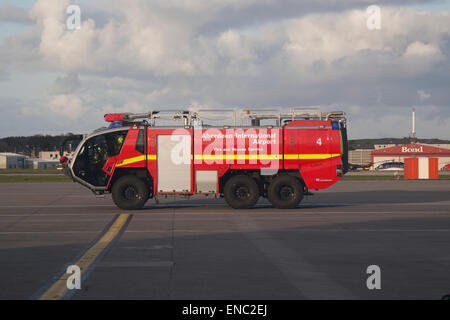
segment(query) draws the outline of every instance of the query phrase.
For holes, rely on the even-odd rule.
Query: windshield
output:
[[[103,169],[108,159],[119,154],[126,136],[127,131],[116,131],[95,136],[85,141],[76,158],[73,167],[73,171],[75,176],[94,186],[106,186],[110,176],[104,172]]]

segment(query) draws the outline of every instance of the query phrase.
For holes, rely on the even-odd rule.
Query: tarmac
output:
[[[383,180],[361,181],[339,181],[332,187],[305,198],[297,209],[287,210],[274,209],[262,199],[255,209],[235,210],[228,207],[223,200],[212,197],[178,198],[160,198],[157,204],[151,199],[143,210],[123,211],[115,207],[110,196],[98,199],[89,191],[75,183],[0,183],[0,299],[45,299],[50,297],[68,299],[344,299],[439,299],[450,292],[450,180],[426,181]],[[83,277],[80,290],[64,290],[66,267],[72,264],[81,264]],[[369,289],[367,267],[377,265],[380,269],[380,289]]]

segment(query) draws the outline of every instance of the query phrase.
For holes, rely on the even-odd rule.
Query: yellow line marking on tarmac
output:
[[[124,226],[127,220],[130,216],[130,214],[120,214],[105,234],[74,264],[81,268],[81,276],[86,271],[103,251],[119,233]],[[70,274],[64,273],[61,277],[54,282],[37,300],[59,300],[63,298],[68,291],[67,284],[67,279],[72,275]]]

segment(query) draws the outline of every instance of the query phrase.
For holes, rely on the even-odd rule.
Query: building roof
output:
[[[44,163],[59,163],[60,161],[56,159],[50,159],[34,158],[29,158],[26,160],[30,161]]]
[[[441,148],[420,144],[413,143],[409,144],[401,145],[386,148],[373,150],[372,153],[373,156],[410,156],[414,157],[427,156],[434,156],[439,157],[446,156],[450,157],[450,149]]]
[[[24,155],[15,153],[5,152],[4,153],[0,153],[1,156],[10,156],[23,157],[27,157]]]

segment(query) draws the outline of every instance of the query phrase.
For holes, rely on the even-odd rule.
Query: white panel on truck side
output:
[[[157,135],[157,189],[159,193],[187,193],[191,192],[191,178],[192,180],[191,165],[192,161],[191,156],[191,145],[192,147],[191,135]]]
[[[213,194],[217,193],[218,175],[217,171],[209,171],[200,170],[196,171],[196,192],[199,193],[213,193]]]

